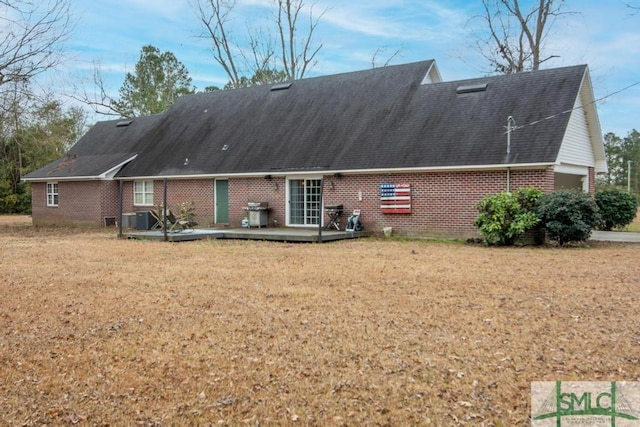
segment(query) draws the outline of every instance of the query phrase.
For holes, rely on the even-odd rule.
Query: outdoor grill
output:
[[[246,207],[242,208],[248,212],[248,227],[266,227],[268,224],[268,213],[269,209],[268,202],[248,202]]]

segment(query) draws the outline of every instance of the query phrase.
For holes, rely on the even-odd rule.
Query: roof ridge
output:
[[[469,82],[475,82],[485,80],[490,80],[510,78],[522,78],[530,76],[533,74],[539,74],[563,71],[568,71],[574,69],[584,69],[588,68],[588,64],[578,64],[569,66],[549,68],[537,70],[532,70],[515,73],[487,75],[478,77],[473,77],[455,80],[449,80],[433,83],[434,84],[449,84]]]

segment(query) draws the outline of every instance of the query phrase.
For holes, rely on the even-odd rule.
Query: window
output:
[[[46,188],[47,206],[51,207],[55,207],[58,206],[58,183],[56,182],[49,182],[47,183],[46,184]]]
[[[134,206],[153,206],[154,202],[153,193],[153,181],[149,180],[145,181],[134,181]]]

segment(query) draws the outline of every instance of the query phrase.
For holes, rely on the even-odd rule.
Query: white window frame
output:
[[[46,182],[46,201],[47,207],[57,207],[59,202],[59,191],[58,182]]]
[[[133,186],[133,202],[134,206],[154,206],[154,201],[153,180],[143,180],[139,181],[134,181]]]
[[[297,175],[295,176],[287,176],[286,181],[286,198],[287,202],[286,207],[286,226],[291,227],[317,227],[317,224],[312,224],[306,223],[306,218],[304,224],[295,224],[291,222],[291,213],[292,207],[290,182],[294,180],[308,181],[315,180],[320,180],[320,192],[322,192],[322,183],[323,175]],[[320,222],[320,226],[324,226],[324,210],[322,205],[319,205],[318,219]],[[320,195],[320,201],[322,198]]]

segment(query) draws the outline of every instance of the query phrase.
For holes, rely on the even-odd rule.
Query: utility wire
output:
[[[530,126],[535,125],[541,122],[553,119],[557,117],[571,112],[579,109],[583,109],[587,106],[600,102],[608,98],[618,94],[627,90],[635,86],[640,85],[640,80],[623,88],[619,90],[606,95],[600,98],[594,100],[584,105],[566,110],[544,118],[519,126],[511,127],[510,131],[518,130],[519,129]]]

